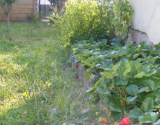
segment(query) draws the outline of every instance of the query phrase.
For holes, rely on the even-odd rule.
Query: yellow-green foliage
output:
[[[129,1],[125,0],[116,0],[116,3],[113,9],[113,10],[116,14],[115,18],[113,20],[113,22],[112,22],[115,27],[116,31],[116,35],[118,36],[122,36],[123,37],[128,36],[129,30],[128,28],[130,24],[131,18],[134,12],[131,5],[130,5]]]
[[[95,39],[99,39],[108,37],[110,33],[111,32],[113,31],[113,27],[111,26],[111,22],[113,13],[111,11],[107,11],[108,8],[105,5],[95,1],[96,0],[72,0],[68,2],[66,6],[66,10],[62,19],[62,33],[65,34],[66,40],[71,42],[72,43],[78,40],[88,39],[91,37],[93,37]]]

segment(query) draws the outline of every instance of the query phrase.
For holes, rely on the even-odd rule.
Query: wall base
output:
[[[138,44],[141,42],[146,41],[147,43],[147,45],[152,45],[153,47],[154,44],[150,42],[150,41],[146,33],[133,29],[131,29],[131,33],[129,35],[127,42],[131,42],[132,41],[137,43]]]

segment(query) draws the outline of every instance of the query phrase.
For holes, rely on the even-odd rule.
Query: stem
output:
[[[122,20],[121,22],[122,14],[122,8],[121,6],[120,18],[120,31],[118,37],[119,40],[120,36],[121,28],[121,24]]]
[[[7,29],[9,29],[9,13],[7,13]]]
[[[129,35],[129,30],[130,28],[128,23],[128,28],[126,40],[128,39]],[[126,21],[128,17],[126,13]]]

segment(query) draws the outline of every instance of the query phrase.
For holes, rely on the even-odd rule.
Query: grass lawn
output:
[[[99,108],[92,108],[86,113],[81,113],[82,110],[88,108],[86,102],[90,102],[88,94],[86,92],[79,89],[83,84],[77,84],[73,79],[76,75],[75,71],[69,67],[69,63],[67,63],[68,57],[68,51],[63,48],[64,42],[63,38],[57,29],[46,25],[41,23],[34,24],[22,23],[11,23],[9,32],[6,29],[6,23],[0,23],[0,124],[3,125],[61,125],[62,123],[75,124],[83,124],[90,125],[91,123],[95,124],[94,119],[95,113]]]

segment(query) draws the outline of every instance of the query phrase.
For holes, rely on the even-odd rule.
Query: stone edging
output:
[[[92,80],[90,77],[87,81],[86,78],[84,76],[86,72],[86,68],[82,66],[83,65],[79,62],[77,63],[78,67],[75,67],[75,64],[72,58],[70,59],[71,63],[71,67],[77,71],[79,80],[80,80],[80,82],[84,83],[84,89],[86,89],[87,90],[92,82]]]

